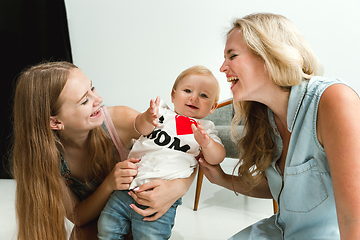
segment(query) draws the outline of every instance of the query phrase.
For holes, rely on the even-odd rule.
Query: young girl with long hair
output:
[[[98,95],[89,78],[73,64],[66,62],[50,62],[37,65],[24,70],[18,78],[14,102],[14,127],[13,172],[17,184],[16,197],[16,207],[18,226],[18,240],[43,239],[62,240],[67,238],[65,223],[65,216],[74,223],[75,227],[71,239],[96,239],[96,220],[111,194],[115,190],[127,189],[133,178],[137,173],[135,163],[140,160],[134,159],[127,159],[127,155],[132,145],[134,138],[138,138],[139,134],[133,129],[133,124],[138,112],[127,107],[122,106],[110,107],[101,106],[102,98]],[[154,215],[145,219],[150,221],[158,219],[180,197],[186,192],[193,180],[193,176],[189,178],[170,181],[155,180],[144,186],[132,195],[139,203],[150,207],[146,211],[139,209],[134,209],[144,216]],[[151,196],[147,189],[154,189]],[[170,193],[166,190],[170,187],[174,190]]]

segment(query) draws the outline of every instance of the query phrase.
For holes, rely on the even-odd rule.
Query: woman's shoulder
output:
[[[342,84],[334,84],[326,88],[321,97],[319,102],[318,111],[318,121],[321,126],[326,126],[328,127],[318,129],[322,132],[329,132],[335,129],[344,129],[343,126],[352,126],[356,121],[356,125],[360,119],[360,101],[359,97],[355,91],[351,88],[346,85]]]
[[[345,85],[350,88],[350,87],[344,80],[334,77],[327,78],[329,77],[314,76],[316,77],[312,77],[308,82],[307,91],[320,92],[321,92],[325,91],[328,87],[336,84],[340,84]]]
[[[334,111],[334,107],[338,106],[339,110],[344,108],[344,106],[351,105],[359,101],[359,97],[355,91],[347,85],[343,84],[333,84],[325,89],[321,97],[320,101],[319,106],[327,109],[331,111]]]
[[[325,118],[328,122],[336,116],[343,115],[344,119],[352,112],[360,113],[359,109],[360,107],[360,100],[358,95],[354,89],[353,89],[343,81],[335,78],[331,79],[325,81],[325,85],[323,90],[319,96],[320,97],[318,109],[318,114],[328,116]]]

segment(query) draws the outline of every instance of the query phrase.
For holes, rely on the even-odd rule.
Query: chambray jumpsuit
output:
[[[229,239],[252,239],[256,240],[267,239],[305,240],[316,239],[340,239],[331,177],[329,165],[324,149],[318,141],[316,128],[318,105],[322,94],[327,87],[339,83],[346,84],[340,80],[335,78],[312,77],[309,81],[303,81],[301,85],[292,86],[288,104],[287,123],[291,136],[283,176],[280,172],[276,163],[280,156],[282,149],[282,140],[277,130],[271,110],[268,109],[270,123],[274,129],[275,135],[272,137],[276,140],[277,153],[266,173],[271,192],[279,207],[278,213],[267,219],[261,220],[238,233]]]

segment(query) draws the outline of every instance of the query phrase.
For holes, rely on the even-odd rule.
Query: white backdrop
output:
[[[326,76],[336,76],[348,82],[360,94],[360,0],[281,0],[183,0],[179,1],[165,0],[65,0],[67,10],[71,44],[74,63],[79,66],[92,81],[98,92],[103,97],[105,105],[126,105],[143,112],[148,106],[149,100],[159,95],[172,107],[170,96],[171,87],[178,74],[183,70],[194,65],[203,65],[209,68],[218,79],[221,89],[220,101],[232,96],[224,74],[219,72],[223,59],[223,51],[226,33],[234,19],[255,12],[269,12],[281,14],[290,19],[307,38],[324,67]]]

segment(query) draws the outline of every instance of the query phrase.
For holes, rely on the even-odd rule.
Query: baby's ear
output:
[[[219,103],[215,102],[212,107],[210,111],[210,114],[212,114],[215,110],[217,108],[218,104]]]
[[[62,122],[60,121],[55,117],[51,116],[50,119],[50,125],[51,129],[56,130],[63,130],[64,128],[64,126]]]
[[[172,103],[174,103],[175,91],[177,91],[173,89],[171,92],[171,99]]]

